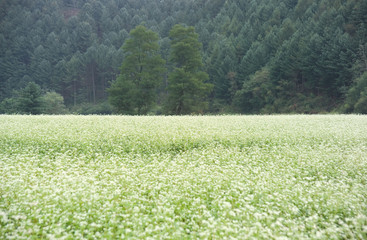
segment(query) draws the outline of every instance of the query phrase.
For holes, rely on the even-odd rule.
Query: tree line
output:
[[[164,114],[211,113],[287,113],[350,112],[367,113],[367,2],[362,0],[269,0],[249,1],[227,0],[113,0],[109,1],[89,0],[52,0],[46,1],[2,0],[0,7],[0,113],[25,112],[21,97],[34,85],[40,87],[40,99],[58,99],[59,111],[86,114],[93,113]],[[129,49],[128,42],[134,38],[133,33],[143,25],[154,39],[150,44],[152,49],[146,61],[139,64],[162,63],[148,73],[144,71],[134,79],[128,77],[127,72],[134,71],[132,57],[135,53]],[[197,40],[198,50],[192,61],[198,56],[199,64],[195,64],[196,69],[182,66],[183,55],[174,56],[184,44],[174,33],[174,28],[178,23],[182,31],[191,31]],[[114,98],[114,92],[126,88],[119,96],[129,96],[124,101]],[[51,102],[42,100],[41,113],[47,113],[51,111],[45,104]],[[184,85],[192,79],[200,80],[200,84]],[[138,84],[138,78],[146,80]],[[183,89],[173,88],[181,84]],[[120,100],[121,106],[115,105]]]

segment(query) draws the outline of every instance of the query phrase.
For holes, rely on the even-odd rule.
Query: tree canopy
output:
[[[169,34],[171,41],[171,54],[170,58],[174,65],[174,69],[170,74],[168,78],[168,98],[166,104],[166,112],[169,114],[182,114],[199,113],[204,111],[206,107],[206,98],[212,87],[210,83],[205,83],[209,78],[207,74],[200,70],[202,66],[201,45],[193,27],[185,27],[181,25],[175,25],[171,30]]]
[[[194,79],[186,73],[201,72],[208,73],[195,76],[202,82],[213,86],[209,98],[199,97],[191,101],[204,103],[207,107],[195,107],[188,111],[201,112],[199,108],[212,113],[224,112],[245,113],[313,113],[333,111],[363,113],[365,100],[364,75],[367,71],[367,17],[367,2],[360,0],[337,1],[331,0],[268,0],[246,1],[206,0],[112,0],[108,1],[92,0],[55,0],[11,1],[5,0],[0,2],[0,97],[1,113],[14,112],[11,103],[17,101],[20,92],[26,88],[29,82],[37,84],[43,93],[54,92],[63,97],[65,105],[71,112],[118,113],[140,114],[153,113],[175,113],[166,103],[173,97],[173,79]],[[143,88],[137,86],[137,81],[123,73],[135,71],[129,64],[137,64],[132,59],[134,42],[127,42],[133,38],[132,31],[143,28],[139,25],[145,26],[148,38],[155,36],[152,42],[146,43],[155,45],[152,54],[163,59],[165,64],[159,65],[163,70],[149,72],[145,65],[139,78],[154,84],[147,87],[149,94],[142,94]],[[118,88],[121,95],[130,96],[123,99],[113,99]],[[208,91],[203,87],[202,96],[207,96]],[[131,96],[144,96],[144,98],[132,98]],[[189,47],[200,51],[188,51]],[[109,103],[115,107],[106,109]]]
[[[109,96],[110,102],[120,113],[135,114],[146,114],[154,103],[157,102],[156,95],[156,89],[161,83],[163,78],[163,74],[165,70],[164,66],[165,62],[159,54],[158,38],[157,34],[143,26],[139,25],[135,29],[131,30],[129,39],[127,39],[122,47],[126,56],[121,67],[121,73],[108,90],[110,94]]]

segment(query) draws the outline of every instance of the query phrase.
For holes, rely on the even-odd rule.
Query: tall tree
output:
[[[158,35],[144,26],[139,25],[130,32],[130,38],[126,40],[122,48],[126,55],[121,67],[121,73],[108,90],[110,103],[121,113],[136,114],[145,114],[149,111],[156,100],[156,89],[162,81],[165,70],[164,66],[165,62],[159,54]]]
[[[166,112],[169,114],[189,114],[194,112],[198,113],[204,111],[207,105],[206,99],[212,89],[213,85],[205,82],[209,78],[207,73],[200,70],[203,65],[201,55],[200,53],[202,45],[198,40],[198,34],[196,34],[193,27],[185,27],[181,25],[176,25],[170,30],[171,46],[171,60],[175,65],[174,71],[170,73],[168,79],[168,96],[166,104]]]

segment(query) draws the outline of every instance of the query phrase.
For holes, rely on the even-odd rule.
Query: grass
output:
[[[114,239],[118,238],[143,239],[367,239],[367,117],[358,115],[230,116],[137,117],[129,116],[12,116],[2,115],[0,119],[0,239]]]

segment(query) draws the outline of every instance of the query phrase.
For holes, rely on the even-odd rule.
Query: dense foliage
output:
[[[208,79],[208,75],[204,72],[200,70],[203,64],[200,53],[201,44],[198,40],[198,36],[195,32],[193,27],[187,27],[177,24],[171,30],[169,35],[171,40],[171,61],[173,61],[174,69],[168,76],[168,94],[166,106],[166,112],[172,114],[187,114],[201,112],[205,110],[206,106],[206,98],[212,87],[212,85],[204,82]]]
[[[126,56],[121,67],[121,73],[108,90],[109,92],[109,101],[120,113],[129,114],[146,114],[150,109],[156,99],[156,89],[163,80],[164,66],[165,62],[161,57],[158,52],[159,47],[157,34],[143,26],[140,25],[133,29],[130,33],[131,38],[127,39],[122,47],[126,55]]]
[[[108,113],[112,111],[106,102],[108,95],[106,90],[118,76],[125,54],[121,48],[132,29],[141,24],[159,35],[160,53],[167,64],[168,74],[174,70],[170,60],[170,43],[169,32],[176,23],[194,27],[202,46],[203,70],[209,74],[208,82],[214,86],[209,102],[209,112],[271,113],[276,112],[300,112],[307,113],[329,111],[338,111],[366,113],[366,87],[365,83],[367,67],[367,2],[363,0],[263,0],[256,1],[218,0],[115,0],[106,1],[94,0],[46,0],[0,0],[0,102],[12,102],[18,91],[26,87],[30,81],[40,86],[43,94],[47,92],[56,92],[64,98],[66,106],[73,112]],[[167,79],[163,78],[156,90],[156,103],[162,105],[168,99]],[[1,112],[8,112],[7,108],[2,107]]]
[[[0,123],[0,239],[367,239],[367,117],[354,115],[234,116],[15,116],[1,115]]]

